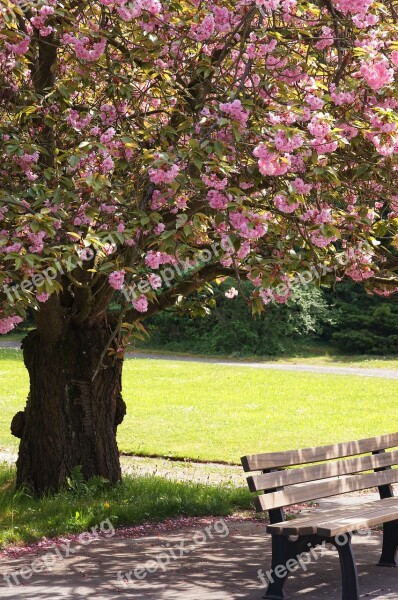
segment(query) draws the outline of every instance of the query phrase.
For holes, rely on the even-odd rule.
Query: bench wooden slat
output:
[[[375,473],[355,475],[323,481],[319,481],[291,486],[281,491],[266,493],[256,497],[255,502],[257,511],[263,511],[290,505],[296,503],[303,502],[345,493],[389,484],[398,482],[398,469],[394,469]]]
[[[350,531],[364,529],[386,521],[385,520],[394,520],[398,518],[398,498],[389,498],[355,505],[326,510],[318,510],[314,513],[306,518],[301,518],[290,521],[267,526],[267,532],[286,535],[304,535],[319,534],[329,537]],[[372,524],[369,519],[373,519]],[[336,533],[327,534],[336,531]]]
[[[367,529],[380,524],[396,520],[398,519],[398,500],[397,498],[395,507],[381,508],[377,509],[372,512],[363,514],[358,514],[358,518],[348,517],[327,523],[320,523],[317,528],[317,534],[329,537],[333,537],[356,530]]]
[[[305,531],[305,534],[315,533],[315,528],[320,521],[326,521],[341,517],[362,513],[373,506],[375,502],[380,502],[380,500],[375,500],[364,503],[327,509],[317,509],[309,514],[302,517],[267,525],[266,529],[267,533],[289,535],[297,535],[298,530]],[[393,498],[384,501],[389,504],[391,499],[395,503],[397,499]]]
[[[319,447],[279,452],[248,455],[241,458],[242,466],[246,472],[251,471],[279,468],[288,466],[319,462],[332,459],[348,457],[375,451],[397,447],[398,445],[398,433],[394,433],[349,442],[323,446]]]
[[[269,489],[324,479],[337,476],[353,474],[357,472],[390,466],[398,464],[398,451],[393,451],[380,454],[363,456],[358,458],[343,460],[300,468],[270,473],[251,476],[247,477],[248,484],[251,491],[256,491]]]

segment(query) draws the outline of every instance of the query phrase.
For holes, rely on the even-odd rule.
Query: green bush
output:
[[[319,288],[301,288],[296,291],[293,298],[285,305],[271,304],[266,307],[266,311],[259,317],[253,318],[247,301],[242,294],[232,300],[225,298],[225,292],[232,286],[237,287],[237,283],[231,279],[219,285],[212,285],[213,289],[215,305],[211,312],[203,318],[192,318],[188,315],[179,313],[174,310],[164,312],[153,317],[146,322],[151,336],[151,347],[172,351],[189,352],[208,354],[230,354],[238,356],[249,355],[275,355],[292,351],[297,343],[321,335],[324,323],[329,321],[327,304]],[[241,289],[246,297],[250,296],[252,289],[251,283],[245,282]]]
[[[336,323],[334,327],[329,329],[329,339],[336,345],[338,349],[346,353],[357,353],[383,355],[398,353],[398,305],[395,299],[380,298],[379,296],[367,294],[363,287],[357,284],[347,282],[339,285],[334,292],[329,291],[325,292],[331,306]]]

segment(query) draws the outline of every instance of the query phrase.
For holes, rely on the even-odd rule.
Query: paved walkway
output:
[[[71,557],[62,558],[67,550],[59,548],[60,557],[43,558],[51,568],[32,574],[32,561],[36,558],[35,569],[44,564],[40,559],[48,550],[17,558],[0,560],[0,597],[5,600],[75,600],[87,598],[104,600],[260,600],[265,588],[258,578],[258,570],[270,568],[270,543],[263,524],[256,522],[237,523],[208,520],[206,526],[203,522],[196,527],[137,538],[113,537],[103,538],[86,546],[70,545]],[[290,577],[285,587],[286,598],[306,600],[340,600],[341,594],[339,565],[336,551],[328,548],[322,557],[319,548],[314,559],[306,572],[301,569]],[[360,597],[376,600],[398,600],[398,572],[394,569],[383,569],[375,566],[380,551],[381,535],[373,532],[367,539],[354,535],[354,546],[358,564],[361,593]],[[23,585],[9,586],[2,576],[13,573]],[[18,572],[23,567],[26,579],[22,579]],[[122,576],[131,571],[130,581]],[[170,559],[173,552],[177,559]]]
[[[213,358],[208,358],[150,353],[140,353],[128,352],[125,356],[135,359],[147,359],[186,362],[195,362],[213,364],[221,366],[244,367],[248,368],[265,369],[284,371],[302,372],[306,372],[322,374],[349,375],[353,375],[365,377],[374,377],[388,379],[398,379],[398,369],[376,368],[335,366],[315,365],[266,362],[255,362],[224,360]],[[16,342],[0,342],[0,348],[7,348],[20,349],[20,343]]]
[[[195,362],[214,364],[222,366],[243,367],[261,369],[266,369],[283,371],[308,372],[322,374],[349,375],[354,375],[366,377],[376,377],[390,379],[398,379],[398,369],[373,368],[357,367],[344,367],[316,365],[264,362],[233,361],[208,358],[190,357],[184,357],[169,355],[157,354],[127,353],[127,357],[138,359],[151,359],[172,361]]]

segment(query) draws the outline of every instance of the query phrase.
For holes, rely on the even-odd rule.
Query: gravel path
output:
[[[137,359],[160,360],[181,362],[213,364],[221,366],[240,367],[284,371],[318,373],[316,374],[352,375],[366,377],[375,377],[387,379],[398,379],[398,369],[377,368],[334,366],[283,363],[263,362],[255,362],[224,360],[215,358],[208,358],[180,356],[165,354],[129,352],[125,354],[128,358]],[[0,349],[12,348],[16,349],[20,348],[20,342],[1,342]]]
[[[174,480],[183,481],[193,481],[197,483],[218,485],[219,484],[230,484],[236,486],[246,486],[246,480],[244,472],[240,466],[215,463],[200,463],[188,461],[179,461],[162,458],[154,458],[134,456],[127,456],[121,455],[121,464],[123,473],[134,476],[135,475],[159,476]],[[0,462],[5,462],[9,464],[15,464],[17,457],[17,452],[10,449],[0,449]]]
[[[232,361],[208,358],[190,357],[182,357],[170,355],[157,354],[127,353],[128,358],[141,359],[151,359],[173,361],[194,362],[213,364],[222,366],[243,367],[261,369],[277,370],[281,371],[308,372],[321,374],[354,375],[368,377],[376,377],[388,379],[398,379],[398,369],[345,367],[282,363],[258,362],[236,361]]]

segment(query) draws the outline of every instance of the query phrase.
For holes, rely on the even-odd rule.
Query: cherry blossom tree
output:
[[[0,279],[0,333],[7,333],[32,310],[37,328],[23,340],[24,360],[30,376],[30,391],[25,410],[14,417],[11,430],[19,439],[18,484],[30,484],[37,493],[59,489],[75,465],[81,465],[84,476],[100,475],[115,483],[121,478],[115,431],[126,413],[121,394],[122,351],[129,336],[141,331],[144,318],[184,300],[212,280],[230,275],[253,282],[255,290],[248,300],[254,313],[262,312],[270,301],[285,302],[293,292],[293,283],[305,283],[316,272],[325,281],[347,276],[384,295],[396,292],[398,201],[397,170],[398,132],[398,6],[393,0],[219,0],[204,2],[197,0],[33,0],[2,0],[0,6]],[[116,297],[118,310],[109,309]]]

